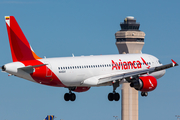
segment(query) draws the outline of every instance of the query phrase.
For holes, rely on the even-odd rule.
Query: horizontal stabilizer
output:
[[[39,65],[29,66],[18,68],[18,70],[22,70],[28,73],[33,73],[34,69],[35,68],[40,67],[48,64],[41,64]]]

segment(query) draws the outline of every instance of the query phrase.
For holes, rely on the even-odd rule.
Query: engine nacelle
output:
[[[157,81],[155,77],[151,76],[141,76],[143,77],[138,77],[140,78],[131,82],[130,86],[135,88],[137,90],[145,92],[153,91],[157,86]]]
[[[84,92],[89,90],[91,88],[89,87],[76,87],[75,90],[72,91],[79,92]]]

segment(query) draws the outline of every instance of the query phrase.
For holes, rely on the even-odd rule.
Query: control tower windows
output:
[[[116,42],[123,42],[127,41],[132,42],[136,41],[137,42],[144,42],[144,39],[142,38],[118,38],[117,37]]]
[[[121,29],[124,30],[139,30],[139,26],[130,26],[126,24],[127,25],[121,25]]]

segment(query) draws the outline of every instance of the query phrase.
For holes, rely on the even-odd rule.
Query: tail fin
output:
[[[55,116],[54,118],[54,115],[47,115],[47,117],[43,120],[54,120]]]
[[[5,16],[5,19],[8,33],[10,46],[11,50],[11,51],[13,62],[20,61],[31,60],[40,59],[42,58],[38,57],[32,49],[29,43],[26,38],[17,22],[14,17],[15,16]]]

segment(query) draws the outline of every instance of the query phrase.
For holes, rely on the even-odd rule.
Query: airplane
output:
[[[156,88],[157,84],[157,79],[161,77],[165,74],[165,69],[177,66],[179,65],[175,61],[171,59],[172,62],[170,64],[162,65],[158,58],[148,54],[123,54],[111,55],[79,56],[51,58],[42,58],[37,55],[33,50],[20,27],[17,22],[14,16],[5,16],[5,19],[10,46],[12,58],[13,62],[5,64],[1,67],[2,71],[9,73],[9,76],[13,75],[39,84],[57,87],[63,87],[69,89],[69,93],[64,93],[64,101],[75,101],[76,97],[75,92],[83,92],[88,91],[91,87],[108,86],[113,86],[113,92],[108,93],[108,101],[119,101],[120,97],[119,93],[116,92],[117,87],[118,87],[123,83],[130,83],[130,87],[134,88],[139,91],[141,91],[141,96],[147,96],[148,92],[152,91]]]
[[[47,115],[47,117],[43,120],[54,120],[55,116],[54,118],[54,115]]]

